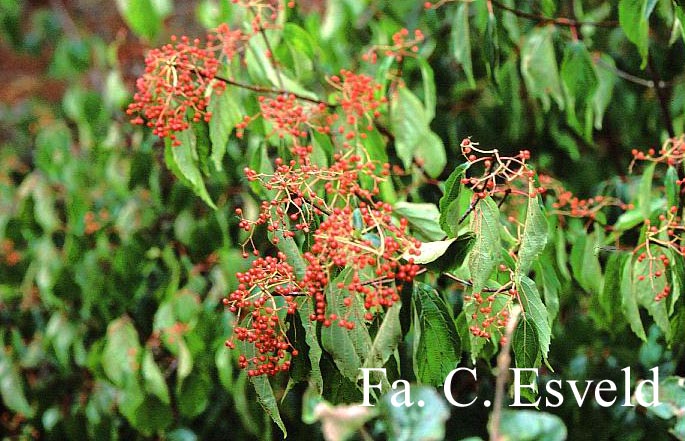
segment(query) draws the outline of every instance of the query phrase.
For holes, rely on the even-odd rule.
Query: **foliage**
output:
[[[606,427],[606,439],[683,436],[682,400],[685,264],[682,242],[685,174],[685,106],[682,101],[683,8],[674,1],[598,1],[517,5],[512,0],[415,2],[212,0],[198,2],[194,17],[205,30],[191,36],[172,36],[163,22],[182,6],[167,1],[116,1],[119,17],[147,47],[145,59],[123,55],[128,40],[107,39],[75,27],[68,9],[34,9],[15,1],[0,2],[3,35],[13,51],[37,57],[42,44],[50,49],[49,76],[67,87],[56,106],[34,98],[4,103],[0,214],[0,386],[3,430],[11,436],[63,439],[132,437],[182,439],[312,437],[312,423],[327,440],[359,436],[402,439],[486,436],[488,411],[450,408],[438,395],[449,372],[458,367],[478,367],[479,384],[452,384],[452,394],[463,399],[493,397],[495,357],[513,346],[513,367],[541,369],[541,380],[621,377],[619,367],[630,366],[641,372],[660,365],[667,402],[643,414],[631,408],[574,408],[570,402],[548,412],[509,410],[490,422],[505,439],[559,439],[598,436],[593,420]],[[386,375],[370,375],[382,388],[372,398],[375,408],[362,408],[361,368],[384,368]],[[426,407],[395,407],[392,385],[400,378],[417,383],[409,396]],[[510,323],[512,311],[522,309],[520,321]],[[137,64],[135,85],[127,66]],[[574,425],[580,414],[589,424]]]

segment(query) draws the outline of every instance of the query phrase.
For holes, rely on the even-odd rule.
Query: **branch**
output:
[[[297,93],[282,89],[275,89],[267,87],[242,83],[234,80],[219,76],[214,76],[213,78],[226,84],[259,93],[278,95],[292,95],[301,100],[321,105],[322,104],[332,109],[336,108],[338,105],[302,95]]]
[[[500,428],[501,416],[505,392],[505,388],[508,377],[508,370],[511,363],[511,358],[510,351],[513,334],[516,328],[521,311],[520,305],[516,305],[512,311],[507,324],[505,332],[506,340],[497,358],[497,367],[498,371],[496,381],[496,387],[493,410],[490,422],[490,441],[501,441],[502,439],[499,432]]]
[[[600,22],[584,21],[561,17],[557,18],[543,16],[515,9],[501,3],[495,0],[491,0],[490,3],[498,8],[513,14],[519,17],[535,21],[541,24],[551,24],[573,28],[583,26],[583,25],[600,27],[611,28],[618,27],[618,22],[614,21],[604,21]]]
[[[659,85],[656,88],[656,92],[662,112],[662,116],[664,121],[665,126],[670,138],[675,138],[675,132],[669,106],[668,99],[662,86],[663,83],[660,79],[659,73],[654,64],[653,58],[650,52],[648,56],[648,67],[653,79],[653,83]]]

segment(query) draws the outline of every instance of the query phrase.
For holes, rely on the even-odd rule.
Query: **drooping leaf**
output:
[[[587,118],[591,115],[594,95],[599,83],[591,57],[584,44],[578,41],[567,44],[565,50],[561,68],[561,77],[566,95],[566,111],[568,124],[587,140],[591,140],[592,128],[592,118]]]
[[[521,72],[527,88],[533,96],[540,99],[545,111],[549,111],[551,103],[550,97],[555,100],[560,109],[564,109],[564,102],[561,83],[552,40],[552,35],[554,31],[554,26],[547,26],[543,28],[537,28],[529,33],[521,48]]]
[[[161,29],[163,16],[159,10],[155,6],[155,2],[151,0],[117,0],[116,2],[119,12],[124,20],[133,31],[138,35],[149,40],[153,40],[158,34]]]
[[[527,209],[518,257],[516,272],[521,275],[525,275],[529,272],[532,265],[546,246],[548,237],[547,225],[547,221],[542,208],[540,196],[528,197]],[[529,185],[529,194],[533,194],[536,190],[532,181]]]
[[[626,259],[621,283],[622,310],[631,328],[636,335],[644,341],[647,341],[647,339],[638,308],[638,303],[637,298],[633,289],[633,264],[632,259]]]
[[[454,321],[445,302],[431,286],[418,282],[414,286],[412,300],[414,311],[414,328],[415,332],[414,357],[414,366],[416,377],[420,382],[437,386],[443,384],[447,375],[451,370],[455,369],[461,358],[461,345]]]
[[[208,205],[212,208],[216,208],[207,190],[200,170],[196,147],[196,137],[192,130],[185,130],[176,134],[177,138],[182,144],[174,147],[168,137],[165,141],[165,157],[167,165],[172,172],[183,182],[188,186]]]
[[[650,162],[645,168],[639,184],[638,197],[638,201],[637,205],[641,212],[644,219],[649,219],[651,214],[651,205],[653,200],[652,193],[652,184],[654,172],[656,164],[655,162]]]
[[[479,202],[474,209],[474,213],[471,224],[471,228],[476,238],[468,259],[468,265],[472,280],[473,288],[473,292],[480,292],[485,285],[496,266],[499,260],[501,246],[500,239],[500,213],[496,203],[489,196]]]
[[[452,50],[456,60],[460,63],[471,87],[475,89],[476,85],[473,74],[471,51],[469,20],[469,2],[463,2],[458,5],[452,26],[451,37]]]
[[[215,168],[219,171],[223,170],[222,161],[227,149],[228,142],[232,132],[236,125],[241,121],[243,116],[237,101],[237,96],[231,93],[231,90],[226,90],[221,94],[212,96],[208,109],[212,113],[212,117],[209,123],[209,135],[211,142],[211,159]]]
[[[450,175],[445,183],[445,188],[444,193],[439,202],[439,207],[440,215],[439,222],[441,229],[450,237],[457,237],[459,228],[458,221],[460,216],[458,202],[460,191],[462,186],[461,181],[467,168],[470,163],[463,163],[457,167]]]
[[[287,435],[287,431],[284,423],[282,420],[276,399],[268,377],[263,375],[251,377],[250,380],[255,389],[259,403],[271,418],[281,430],[285,438]]]
[[[153,355],[150,350],[146,349],[143,357],[142,370],[142,374],[144,382],[144,386],[146,391],[158,397],[164,404],[170,404],[170,398],[167,384],[159,367],[156,363]]]
[[[522,311],[522,318],[532,325],[536,331],[542,357],[545,361],[548,355],[551,338],[551,329],[547,310],[541,299],[536,285],[531,279],[526,276],[522,276],[518,282],[518,288]]]
[[[649,45],[649,17],[656,3],[655,1],[645,0],[620,0],[619,5],[619,23],[626,36],[637,48],[642,60],[641,68],[644,69],[647,64],[647,60]]]

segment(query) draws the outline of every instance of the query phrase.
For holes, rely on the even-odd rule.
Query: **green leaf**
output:
[[[260,375],[262,376],[256,376],[249,378],[255,389],[259,403],[281,430],[284,437],[287,437],[287,430],[281,418],[276,399],[273,392],[268,376]]]
[[[102,366],[105,373],[110,380],[116,385],[120,387],[125,387],[129,384],[136,381],[136,376],[137,370],[136,365],[141,349],[138,333],[128,317],[122,317],[111,322],[107,328],[106,342],[102,354]]]
[[[427,175],[432,178],[437,178],[443,171],[447,163],[447,159],[444,145],[441,138],[431,131],[427,126],[424,132],[422,141],[418,145],[414,155],[416,159],[422,166]]]
[[[670,339],[670,326],[667,302],[663,300],[659,301],[655,301],[655,296],[665,288],[668,282],[666,271],[659,278],[652,274],[657,271],[659,267],[653,270],[653,263],[647,258],[640,262],[635,257],[633,271],[633,294],[639,305],[643,306],[654,319],[656,323],[665,335],[667,340]],[[651,250],[652,255],[657,256],[661,254],[660,247],[654,246]],[[640,276],[644,277],[640,281]]]
[[[432,116],[427,113],[419,99],[405,87],[399,89],[399,97],[392,101],[392,127],[395,138],[395,147],[398,155],[406,169],[410,168],[415,157],[422,164],[425,170],[431,177],[437,177],[442,171],[446,163],[446,154],[441,139],[430,130],[429,125]]]
[[[397,440],[410,440],[439,441],[445,439],[446,431],[445,425],[450,416],[449,408],[442,397],[432,387],[418,386],[412,386],[410,390],[410,401],[415,404],[411,406],[393,406],[391,399],[393,394],[386,394],[382,400],[381,411],[381,418],[387,427],[388,439]],[[423,402],[423,406],[416,405],[419,401]]]
[[[600,294],[598,300],[598,304],[601,314],[601,321],[600,326],[610,330],[615,329],[618,318],[616,314],[622,301],[621,294],[621,285],[625,263],[630,254],[617,252],[611,254],[607,262],[605,273],[605,281],[603,289]]]
[[[591,140],[592,130],[592,118],[588,118],[591,114],[594,94],[599,84],[598,78],[590,55],[582,41],[567,43],[561,67],[561,77],[566,95],[566,106],[567,122],[579,134],[584,136],[586,140]],[[584,126],[583,122],[591,122]]]
[[[596,75],[599,82],[595,92],[592,98],[592,107],[594,115],[594,128],[601,131],[603,124],[603,120],[604,114],[610,103],[613,95],[613,91],[616,81],[616,77],[611,69],[615,68],[615,63],[612,57],[607,54],[600,54],[599,59],[606,67],[601,66],[595,70]]]
[[[423,58],[417,58],[422,76],[424,100],[424,106],[426,111],[427,119],[432,120],[435,115],[437,98],[436,97],[436,88],[433,69],[427,61]]]
[[[401,303],[394,303],[393,306],[386,310],[383,320],[374,338],[369,352],[364,362],[364,367],[377,367],[384,366],[395,352],[402,337],[402,333],[399,316],[401,307]]]
[[[471,229],[476,238],[468,259],[468,265],[471,276],[473,287],[473,292],[480,292],[484,287],[490,276],[499,262],[499,258],[501,246],[500,239],[500,213],[496,203],[489,197],[483,199],[475,206],[474,213],[471,223]]]
[[[450,371],[455,369],[461,358],[461,345],[454,321],[447,305],[434,288],[416,281],[412,298],[414,313],[414,326],[415,338],[413,364],[416,376],[420,382],[436,386],[442,385]]]
[[[435,204],[426,203],[399,202],[394,205],[393,210],[394,214],[402,218],[406,218],[414,234],[419,240],[430,241],[435,241],[444,238],[445,234],[439,224],[440,213]]]
[[[186,417],[191,418],[198,416],[206,409],[209,404],[210,393],[212,388],[212,384],[209,375],[203,371],[197,370],[191,375],[187,376],[179,385],[177,389],[176,398],[180,414]]]
[[[540,196],[528,197],[526,216],[518,256],[516,271],[519,275],[525,275],[529,272],[532,265],[546,246],[548,237],[547,221],[542,208]],[[533,194],[536,190],[532,181],[529,185],[529,194]]]
[[[227,149],[228,142],[232,132],[236,125],[242,121],[243,115],[237,100],[236,94],[232,94],[230,90],[225,90],[220,95],[214,94],[211,98],[208,109],[212,114],[209,124],[209,135],[211,142],[211,159],[215,167],[218,171],[222,171],[222,161]]]
[[[434,261],[444,255],[452,243],[458,239],[456,238],[452,238],[446,240],[430,242],[422,242],[419,249],[420,255],[415,255],[405,252],[402,257],[407,260],[411,258],[415,263],[423,265]]]
[[[619,5],[619,23],[626,36],[637,48],[642,60],[641,68],[644,69],[647,64],[647,58],[649,47],[649,18],[656,2],[647,0],[620,0]]]
[[[441,229],[450,237],[457,237],[459,228],[458,221],[461,215],[459,212],[459,196],[462,186],[461,181],[470,163],[463,163],[457,167],[450,175],[445,183],[445,188],[444,193],[439,202],[439,209],[440,213],[439,222]]]
[[[452,27],[451,36],[452,51],[456,59],[461,65],[468,80],[471,87],[475,89],[476,85],[473,74],[470,37],[469,21],[468,19],[469,15],[468,10],[469,6],[469,2],[461,2],[458,6]]]
[[[666,173],[664,180],[665,189],[667,198],[668,205],[669,207],[678,206],[679,202],[679,196],[680,186],[676,184],[678,177],[675,167],[669,166]]]
[[[649,219],[651,214],[651,205],[653,200],[652,189],[652,184],[654,172],[656,164],[655,162],[651,162],[645,167],[639,186],[637,200],[637,205],[641,212],[644,219]]]
[[[170,404],[170,398],[167,384],[161,371],[155,361],[152,353],[150,350],[146,349],[143,356],[142,370],[142,374],[144,382],[144,386],[146,391],[158,397],[164,404]]]
[[[153,40],[159,33],[161,29],[163,17],[155,6],[152,0],[116,0],[116,4],[121,15],[133,32],[142,37],[148,40]]]
[[[350,330],[341,327],[336,324],[321,329],[321,345],[333,358],[336,365],[342,374],[355,384],[360,373],[359,368],[363,366],[364,359],[369,353],[372,341],[367,329],[363,320],[364,312],[360,299],[355,296],[351,297],[353,301],[350,306],[345,306],[343,302],[348,293],[337,287],[338,282],[343,282],[346,286],[352,278],[352,273],[349,268],[342,271],[339,276],[330,283],[326,289],[327,309],[330,314],[335,314],[341,317],[346,317],[356,325]]]
[[[522,319],[518,324],[513,337],[512,345],[515,356],[515,363],[517,368],[532,368],[537,367],[539,360],[539,355],[540,349],[534,324],[530,323],[527,319]]]
[[[494,14],[488,11],[484,40],[483,54],[488,75],[495,85],[497,85],[497,73],[499,69],[499,65],[500,51],[497,28],[497,20]]]
[[[212,208],[217,209],[206,189],[199,166],[199,161],[196,149],[196,137],[192,130],[186,130],[176,134],[177,138],[182,144],[174,147],[168,137],[165,141],[165,159],[168,167],[181,181],[188,186],[204,201]]]
[[[536,277],[536,284],[542,287],[544,302],[547,308],[551,326],[559,311],[560,306],[559,293],[561,289],[561,284],[554,265],[549,263],[553,261],[551,253],[537,261],[535,265]]]
[[[231,352],[223,345],[217,349],[215,357],[215,362],[218,373],[219,381],[227,391],[233,391],[233,365],[231,359]]]
[[[507,440],[530,441],[563,441],[567,439],[567,430],[563,422],[558,416],[543,412],[530,410],[516,411],[508,410],[504,410],[501,415],[501,420],[499,429],[501,438]]]
[[[602,290],[602,277],[601,266],[596,251],[599,244],[596,233],[588,235],[579,235],[571,251],[571,266],[574,277],[582,288],[587,292],[598,296]]]
[[[529,33],[521,48],[521,73],[531,95],[541,100],[544,110],[549,111],[551,103],[550,97],[555,100],[561,110],[564,106],[563,95],[552,37],[555,28],[551,25],[541,28],[536,28]]]
[[[11,358],[5,348],[0,348],[0,395],[5,406],[11,410],[29,418],[33,417],[35,413],[28,402],[25,395],[22,380],[16,367],[13,363]]]
[[[647,339],[638,308],[637,298],[633,289],[633,264],[632,259],[626,259],[621,282],[622,307],[623,313],[633,331],[638,337],[644,341],[647,341]]]
[[[548,355],[551,338],[551,329],[547,310],[542,301],[536,285],[531,279],[522,275],[517,284],[519,292],[519,296],[522,309],[522,319],[533,325],[536,331],[542,357],[546,360]]]

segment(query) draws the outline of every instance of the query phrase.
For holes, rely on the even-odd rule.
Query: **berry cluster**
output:
[[[472,190],[477,198],[481,199],[498,194],[518,194],[530,197],[534,197],[545,192],[544,188],[537,188],[534,192],[529,194],[528,186],[522,187],[516,184],[522,182],[526,183],[535,176],[535,170],[529,169],[526,161],[530,159],[530,154],[529,150],[523,150],[514,156],[502,156],[497,149],[485,150],[478,148],[478,144],[467,138],[460,143],[462,155],[468,160],[469,167],[468,171],[479,170],[479,176],[464,177],[460,182]]]
[[[254,260],[250,269],[244,273],[237,273],[239,286],[229,297],[224,299],[224,303],[236,317],[233,337],[225,342],[228,348],[235,348],[235,340],[254,347],[253,354],[249,357],[242,353],[239,358],[239,366],[248,370],[248,375],[253,376],[265,374],[272,375],[289,369],[290,363],[287,356],[288,352],[297,355],[286,335],[286,330],[281,316],[284,312],[289,315],[295,314],[297,307],[296,298],[302,290],[296,280],[292,266],[287,263],[284,253],[278,253],[277,257],[267,257]]]
[[[370,48],[362,57],[362,60],[376,64],[379,52],[389,57],[394,57],[397,62],[401,62],[404,57],[415,55],[419,50],[419,44],[423,41],[425,37],[422,30],[416,29],[411,38],[409,29],[403,28],[392,36],[393,45],[376,45]]]
[[[213,81],[219,66],[215,52],[206,46],[202,46],[198,38],[191,42],[185,35],[178,39],[174,36],[171,43],[151,50],[145,60],[145,73],[137,80],[134,100],[127,109],[127,114],[132,116],[132,124],[145,124],[152,129],[154,134],[164,138],[170,136],[175,146],[180,144],[173,133],[185,130],[190,127],[190,121],[198,122],[202,120],[209,121],[212,113],[206,110],[209,103],[208,93],[210,88],[216,93],[220,93],[225,87],[225,83]]]
[[[660,163],[665,163],[672,166],[682,163],[685,158],[685,135],[683,135],[679,138],[673,138],[666,140],[662,147],[658,152],[651,148],[645,152],[634,148],[632,151],[633,160],[631,162],[629,170],[632,172],[633,167],[636,161],[646,161]]]
[[[356,210],[348,206],[341,209],[337,208],[321,224],[314,234],[315,241],[310,251],[305,254],[305,258],[309,265],[305,277],[305,283],[315,302],[315,313],[310,318],[328,326],[338,318],[326,313],[325,288],[330,280],[344,268],[348,268],[350,273],[345,282],[338,282],[336,288],[342,293],[347,293],[343,301],[346,306],[352,306],[355,296],[360,295],[363,299],[363,305],[367,311],[365,319],[371,320],[375,313],[379,313],[399,300],[399,291],[403,283],[410,283],[416,275],[419,268],[410,257],[405,264],[400,257],[405,253],[418,255],[420,242],[407,234],[407,219],[401,219],[399,226],[394,224],[391,216],[392,208],[387,204],[380,202],[371,205],[361,202]],[[342,318],[338,325],[350,327],[354,325]]]

